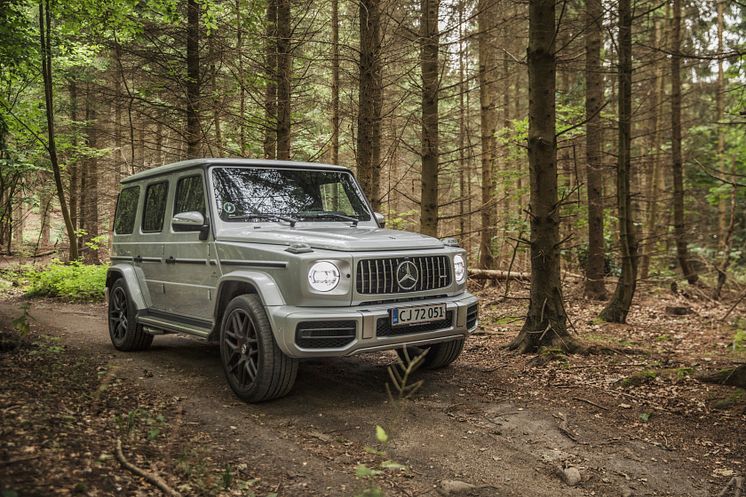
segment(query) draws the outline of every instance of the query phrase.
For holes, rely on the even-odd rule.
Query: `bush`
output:
[[[32,269],[27,266],[23,276],[28,282],[25,293],[30,296],[44,296],[55,297],[73,301],[96,301],[104,299],[107,265],[96,265],[77,262],[65,264],[55,259],[51,264],[42,269]]]

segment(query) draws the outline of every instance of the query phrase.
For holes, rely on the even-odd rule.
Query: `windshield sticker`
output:
[[[236,212],[236,207],[233,203],[229,202],[225,202],[223,205],[223,211],[228,214],[230,215]]]

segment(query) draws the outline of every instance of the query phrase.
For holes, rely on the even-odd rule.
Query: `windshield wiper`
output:
[[[359,221],[357,218],[345,215],[335,212],[318,212],[320,213],[302,214],[301,215],[302,218],[313,219],[332,218],[351,222],[353,227],[356,227]]]
[[[275,222],[284,221],[290,224],[290,227],[294,227],[298,220],[292,217],[277,214],[257,213],[252,214],[246,214],[233,216],[229,216],[229,219],[234,220],[264,219]]]

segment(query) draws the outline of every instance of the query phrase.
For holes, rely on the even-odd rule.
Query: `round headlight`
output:
[[[336,265],[330,262],[322,261],[314,264],[310,269],[308,275],[309,284],[314,290],[322,292],[328,292],[336,288],[340,280],[340,272]]]
[[[465,261],[462,255],[454,255],[454,271],[457,284],[463,284],[466,279],[466,274],[467,274]]]

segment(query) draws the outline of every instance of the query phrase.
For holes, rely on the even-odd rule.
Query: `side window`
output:
[[[195,175],[193,176],[183,177],[178,180],[176,191],[174,210],[174,215],[185,212],[195,211],[200,212],[203,216],[206,214],[204,193],[202,175]]]
[[[115,215],[114,230],[116,234],[130,234],[133,232],[140,190],[140,186],[134,186],[123,189],[120,193],[117,202]]]
[[[142,227],[142,232],[160,232],[163,227],[168,189],[168,181],[148,185],[146,192],[143,212]]]

